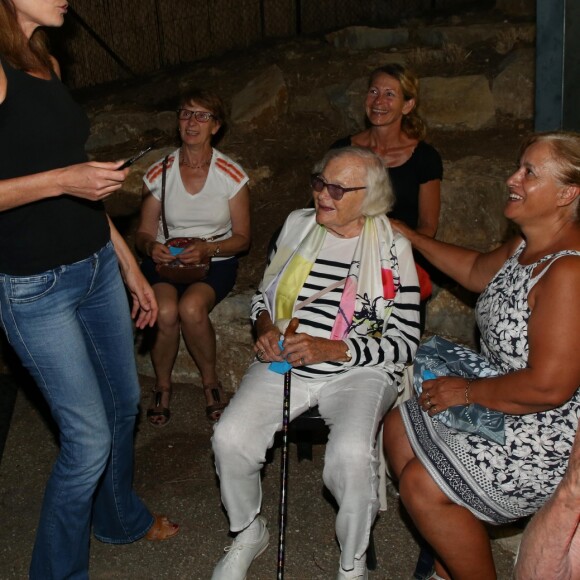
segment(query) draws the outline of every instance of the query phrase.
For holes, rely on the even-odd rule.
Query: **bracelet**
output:
[[[471,387],[473,382],[477,379],[471,378],[466,381],[465,390],[465,403],[466,405],[470,405],[471,403],[469,399],[469,391]]]
[[[212,257],[215,257],[219,255],[221,250],[220,247],[219,242],[217,242],[213,253]]]

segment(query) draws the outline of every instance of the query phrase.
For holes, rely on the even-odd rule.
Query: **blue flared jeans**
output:
[[[60,450],[46,487],[30,570],[31,579],[88,579],[90,526],[99,540],[111,543],[129,543],[142,537],[152,525],[153,517],[133,490],[133,440],[140,393],[134,357],[132,328],[126,295],[113,246],[110,241],[104,248],[82,261],[30,276],[0,275],[0,322],[10,343],[36,382],[48,404],[59,430]]]

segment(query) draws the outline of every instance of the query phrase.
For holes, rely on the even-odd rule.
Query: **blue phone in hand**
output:
[[[172,246],[169,246],[169,250],[170,252],[173,256],[177,256],[183,252],[185,248]]]

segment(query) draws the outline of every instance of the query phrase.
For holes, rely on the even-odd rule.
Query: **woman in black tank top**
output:
[[[67,5],[64,1],[0,0],[0,257],[0,323],[10,343],[39,386],[60,432],[60,451],[47,486],[30,569],[30,578],[88,578],[90,526],[98,540],[114,543],[128,543],[143,537],[155,541],[176,535],[179,527],[162,516],[153,516],[132,490],[133,436],[140,392],[134,360],[132,326],[121,273],[133,297],[132,314],[139,328],[154,324],[158,312],[155,297],[127,246],[104,212],[103,200],[121,187],[129,171],[119,169],[121,162],[88,162],[83,148],[89,133],[88,119],[60,81],[58,64],[48,53],[39,27],[62,25]]]

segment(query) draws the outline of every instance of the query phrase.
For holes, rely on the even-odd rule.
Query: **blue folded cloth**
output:
[[[477,353],[467,348],[450,342],[436,335],[424,343],[419,347],[414,364],[414,388],[417,393],[421,394],[423,380],[428,380],[442,376],[458,376],[466,378],[480,378],[499,375],[499,371],[491,366],[488,360]],[[476,403],[468,405],[459,405],[451,407],[432,417],[452,429],[474,433],[501,445],[505,445],[505,418],[502,412],[484,407]]]
[[[293,368],[291,364],[285,360],[283,361],[274,361],[270,363],[268,368],[272,371],[280,374],[284,374]],[[281,339],[278,344],[281,350],[283,350],[283,339]]]

